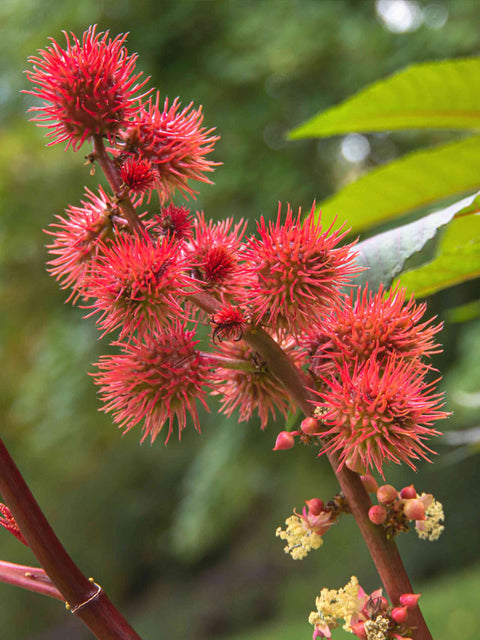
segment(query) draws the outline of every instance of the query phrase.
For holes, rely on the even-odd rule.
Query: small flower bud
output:
[[[305,503],[306,503],[310,513],[315,516],[319,515],[324,509],[324,504],[322,500],[320,499],[309,499],[311,500],[306,500]]]
[[[400,604],[405,606],[408,608],[414,608],[417,604],[421,594],[418,594],[408,593],[406,594],[402,594],[399,599],[400,600]]]
[[[406,500],[403,509],[405,516],[410,520],[425,520],[425,509],[424,505],[420,500],[416,499],[409,499],[411,500]]]
[[[403,488],[400,493],[400,497],[404,499],[412,499],[417,498],[417,493],[413,485],[413,484]]]
[[[386,519],[387,515],[387,511],[383,505],[374,505],[369,509],[368,516],[371,522],[375,524],[380,525],[384,523]]]
[[[345,461],[345,464],[350,470],[360,474],[366,474],[366,467],[358,453],[354,451],[354,453],[347,457]]]
[[[278,434],[275,445],[272,451],[283,450],[293,448],[295,441],[294,437],[291,432],[283,431]]]
[[[391,612],[391,617],[396,623],[401,624],[405,623],[407,619],[408,615],[408,610],[406,606],[402,606],[400,607],[395,607]]]
[[[365,624],[364,620],[350,626],[350,628],[354,635],[362,640],[366,640],[367,636],[367,633],[365,629]]]
[[[312,417],[306,417],[302,422],[300,426],[302,432],[307,435],[314,435],[319,433],[319,421]]]
[[[378,488],[378,484],[375,478],[370,474],[365,474],[367,475],[362,475],[361,478],[363,484],[366,491],[370,493],[374,493],[376,492]]]
[[[386,484],[379,487],[377,491],[377,498],[380,503],[386,504],[390,504],[394,502],[397,498],[397,490],[391,485]]]

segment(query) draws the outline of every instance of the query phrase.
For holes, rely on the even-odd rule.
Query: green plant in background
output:
[[[50,129],[53,142],[65,142],[76,151],[88,140],[94,145],[86,161],[103,170],[112,193],[87,191],[81,207],[71,207],[50,228],[51,272],[71,293],[70,298],[91,309],[103,334],[120,332],[113,344],[121,353],[100,357],[95,376],[105,408],[125,431],[141,422],[145,436],[153,441],[167,422],[167,441],[176,423],[180,436],[189,413],[198,430],[197,400],[206,407],[206,393],[221,395],[221,408],[228,416],[238,408],[241,422],[257,411],[264,428],[270,415],[298,406],[306,416],[298,429],[278,433],[275,450],[292,449],[297,441],[318,447],[327,454],[343,491],[326,503],[317,498],[307,500],[302,514],[294,513],[276,534],[287,542],[285,550],[298,560],[321,546],[325,535],[342,514],[353,514],[373,558],[391,603],[377,590],[367,595],[354,576],[342,590],[323,589],[310,617],[315,637],[329,637],[342,619],[346,630],[368,640],[431,638],[396,547],[393,536],[414,526],[420,538],[436,541],[444,529],[442,505],[429,494],[417,492],[412,484],[398,491],[390,484],[379,485],[372,473],[385,477],[387,463],[405,463],[414,469],[416,460],[430,457],[425,440],[438,433],[434,422],[447,416],[430,376],[429,357],[439,350],[434,338],[441,327],[423,319],[427,307],[407,299],[402,280],[389,290],[392,280],[438,231],[447,228],[433,263],[410,272],[410,283],[423,276],[423,294],[479,275],[474,247],[466,266],[445,277],[445,260],[475,246],[477,201],[464,202],[372,237],[355,246],[343,243],[346,232],[325,214],[317,221],[314,209],[305,218],[279,208],[276,223],[258,222],[258,236],[244,239],[245,226],[232,220],[214,223],[170,202],[176,190],[192,196],[191,181],[206,181],[216,163],[206,158],[217,138],[202,125],[202,111],[150,97],[135,69],[136,56],[128,56],[122,36],[113,39],[90,28],[80,41],[73,35],[63,50],[55,41],[35,58],[29,76],[42,103],[35,107],[37,123]],[[31,548],[45,570],[2,563],[2,580],[61,599],[100,638],[139,638],[92,579],[87,581],[64,552],[2,444],[0,488],[7,505],[2,507],[2,524]],[[418,126],[430,122],[437,126],[474,126],[474,100],[467,95],[462,103],[462,84],[479,74],[474,60],[414,68],[371,89],[297,130],[295,135],[335,133],[381,126]],[[464,180],[460,162],[465,146],[458,142],[455,172],[450,157],[452,146],[437,152],[427,168],[428,152],[401,160],[359,181],[371,179],[353,226],[355,230],[390,219],[439,198],[443,199],[478,186],[471,175]],[[404,195],[411,175],[430,178],[431,192],[395,199],[395,194],[369,217],[384,171]],[[450,79],[449,96],[456,86],[460,99],[434,111],[442,96],[438,77]],[[201,350],[195,332],[199,319],[211,325],[211,351]],[[160,214],[149,216],[142,211],[156,190],[161,204]],[[417,86],[429,87],[427,106],[415,95]],[[456,222],[471,221],[468,235]],[[375,493],[378,503],[373,506],[367,493]]]

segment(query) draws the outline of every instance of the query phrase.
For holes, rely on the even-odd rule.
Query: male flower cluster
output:
[[[381,525],[385,528],[388,536],[390,537],[402,531],[408,531],[410,521],[414,521],[417,534],[421,539],[433,541],[438,540],[444,529],[444,514],[442,504],[434,498],[432,494],[423,493],[418,495],[413,485],[406,486],[398,492],[392,485],[386,484],[379,487],[371,476],[362,478],[365,488],[370,492],[376,494],[378,504],[372,506],[369,511],[369,518],[374,524]]]
[[[316,599],[316,610],[310,613],[309,622],[314,626],[313,639],[322,638],[331,638],[331,631],[339,627],[343,619],[344,630],[363,640],[410,640],[411,630],[408,625],[408,612],[416,607],[420,594],[401,594],[397,607],[391,607],[382,593],[382,589],[377,590],[368,595],[359,584],[356,577],[352,576],[350,580],[344,587],[337,590],[324,588]]]
[[[287,543],[284,549],[285,553],[290,554],[292,558],[296,560],[304,558],[313,549],[317,549],[321,547],[323,543],[323,536],[327,531],[331,525],[335,523],[342,512],[342,508],[337,501],[333,500],[325,506],[322,500],[318,499],[311,499],[305,502],[307,506],[303,508],[302,513],[298,514],[294,509],[294,515],[290,516],[286,521],[287,528],[283,530],[279,526],[276,531],[276,536],[283,540]]]

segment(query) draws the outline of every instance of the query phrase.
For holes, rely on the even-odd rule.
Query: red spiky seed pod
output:
[[[156,184],[161,202],[165,202],[178,189],[185,195],[196,194],[188,182],[192,180],[211,183],[205,174],[212,171],[219,164],[205,158],[213,149],[218,137],[212,135],[213,130],[202,127],[203,117],[201,106],[198,110],[192,108],[192,103],[182,109],[177,98],[170,104],[168,98],[164,102],[163,109],[160,108],[160,96],[158,92],[154,102],[150,97],[122,135],[122,140],[117,146],[116,153],[128,154],[148,159],[157,171],[159,177]]]
[[[417,304],[413,297],[406,301],[406,290],[398,287],[387,292],[382,287],[374,294],[367,286],[363,290],[353,291],[338,302],[328,316],[324,318],[318,328],[309,328],[304,339],[305,345],[313,357],[313,369],[317,375],[331,371],[335,363],[348,362],[352,368],[357,363],[364,362],[374,354],[382,363],[392,356],[398,356],[405,360],[414,360],[419,362],[441,350],[434,337],[442,328],[442,323],[434,324],[434,318],[422,322],[426,309],[426,303]]]
[[[193,220],[190,214],[190,209],[172,204],[162,208],[160,214],[154,215],[154,224],[150,232],[160,235],[170,235],[180,242],[191,239],[193,231]]]
[[[64,32],[67,47],[63,48],[53,39],[48,47],[29,59],[34,69],[27,72],[28,79],[36,86],[33,90],[27,92],[39,98],[45,103],[41,106],[35,106],[30,110],[38,114],[33,119],[38,125],[50,129],[48,136],[52,138],[51,143],[65,142],[75,150],[79,149],[85,140],[93,136],[108,137],[111,141],[119,131],[139,111],[139,91],[149,79],[139,82],[142,73],[135,73],[136,54],[129,56],[124,44],[127,35],[120,35],[113,39],[109,38],[109,32],[96,33],[96,26],[92,26],[84,33],[81,40],[74,34]]]
[[[206,390],[210,385],[209,364],[195,348],[197,342],[193,330],[187,330],[183,323],[176,321],[173,325],[165,327],[164,330],[152,335],[145,335],[143,340],[133,339],[128,343],[117,343],[122,349],[122,353],[116,355],[101,356],[97,366],[99,371],[93,375],[96,384],[100,387],[99,394],[104,403],[102,410],[113,414],[114,422],[121,428],[128,431],[137,424],[143,421],[143,440],[148,437],[153,442],[168,421],[167,442],[172,432],[175,417],[178,425],[179,439],[187,421],[187,415],[191,416],[195,429],[200,430],[196,406],[197,399],[208,411],[205,399]]]
[[[100,240],[105,241],[112,232],[113,228],[111,216],[116,209],[100,186],[98,195],[87,189],[85,198],[79,207],[71,206],[67,208],[65,216],[56,216],[57,222],[51,224],[45,232],[53,237],[53,242],[46,246],[53,258],[48,262],[48,272],[59,281],[61,288],[72,288],[72,292],[69,298],[75,300],[81,295],[86,296],[86,281],[96,257],[101,251]]]
[[[324,230],[313,206],[309,214],[303,220],[300,210],[295,218],[289,205],[283,223],[280,204],[276,221],[267,224],[262,216],[258,225],[259,238],[249,239],[245,257],[249,272],[254,280],[248,298],[257,321],[267,325],[276,331],[288,331],[296,335],[307,329],[315,318],[320,318],[340,295],[339,291],[360,269],[355,265],[352,245],[338,246],[347,232]]]
[[[212,394],[221,396],[221,411],[230,416],[234,410],[238,409],[240,422],[250,419],[254,412],[258,412],[262,429],[265,429],[270,414],[275,418],[277,412],[285,416],[292,407],[290,396],[275,377],[271,375],[265,362],[260,360],[258,354],[242,341],[234,342],[225,341],[217,345],[217,354],[223,358],[232,361],[236,369],[218,366],[213,375],[215,385]],[[279,343],[295,362],[299,361],[299,355],[293,339],[285,339]]]
[[[190,259],[195,266],[194,271],[199,287],[223,299],[226,296],[244,296],[245,288],[250,283],[244,267],[241,263],[244,249],[242,239],[245,230],[246,222],[241,219],[236,225],[231,217],[220,222],[206,221],[203,212],[197,212],[197,217],[194,224],[194,234],[189,251]]]
[[[146,236],[124,234],[117,237],[115,241],[104,247],[96,263],[96,267],[89,279],[87,288],[92,301],[89,306],[94,310],[88,315],[99,314],[97,325],[105,334],[118,328],[120,332],[120,339],[127,336],[160,330],[168,319],[184,316],[179,301],[186,293],[185,289],[191,282],[186,273],[185,259],[179,254],[174,238],[162,237],[157,242]]]
[[[216,313],[212,315],[211,324],[213,328],[212,335],[212,342],[220,342],[224,340],[239,341],[248,327],[246,317],[240,308],[229,303],[225,303]]]
[[[131,192],[142,197],[149,194],[154,189],[159,176],[157,171],[148,159],[139,157],[127,157],[121,165],[119,172],[123,185]]]
[[[324,384],[322,391],[318,392],[322,399],[317,405],[323,412],[322,421],[326,426],[322,436],[326,444],[323,451],[339,451],[341,467],[352,454],[357,453],[368,470],[375,468],[383,475],[383,465],[388,462],[405,463],[415,470],[414,460],[421,458],[428,460],[427,453],[432,453],[423,440],[440,433],[431,425],[437,420],[447,417],[448,413],[441,410],[441,394],[433,392],[435,382],[426,383],[415,362],[406,362],[391,357],[383,366],[373,357],[362,365],[356,365],[352,371],[347,364],[337,370],[338,376],[321,378]]]

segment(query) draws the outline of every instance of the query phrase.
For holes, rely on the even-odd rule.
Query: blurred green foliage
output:
[[[87,0],[1,0],[0,5],[0,302],[2,435],[57,532],[84,571],[98,580],[146,637],[218,638],[280,616],[302,621],[321,586],[343,584],[356,572],[366,589],[378,587],[374,571],[354,524],[345,519],[328,537],[322,550],[300,563],[290,561],[273,531],[303,500],[315,496],[327,498],[337,490],[326,460],[317,460],[307,447],[274,454],[270,451],[281,424],[260,432],[257,421],[239,425],[215,413],[201,413],[202,435],[187,429],[181,442],[140,446],[138,430],[123,437],[98,409],[94,386],[86,371],[108,345],[98,342],[93,320],[82,320],[83,311],[62,305],[66,296],[45,272],[47,236],[41,231],[69,204],[79,203],[83,185],[96,186],[81,157],[58,147],[46,148],[42,132],[27,121],[26,110],[33,101],[19,90],[28,88],[23,72],[27,57],[46,45],[49,35],[62,41],[61,29],[80,33],[92,22],[115,33],[129,31],[129,49],[140,53],[140,64],[163,94],[204,105],[206,126],[216,126],[221,136],[214,158],[224,163],[215,173],[215,186],[203,186],[194,206],[212,217],[243,216],[251,220],[275,212],[279,200],[306,208],[369,168],[422,144],[434,141],[442,134],[370,135],[370,154],[360,163],[350,163],[341,155],[341,140],[287,142],[285,133],[319,110],[335,104],[368,83],[412,62],[478,53],[480,6],[476,1],[418,2],[418,6],[445,9],[445,24],[394,34],[379,20],[374,2],[336,0]],[[440,542],[430,545],[407,535],[400,545],[414,580],[438,577],[479,559],[479,514],[472,506],[480,479],[475,457],[463,458],[461,467],[449,457],[451,448],[438,446],[442,455],[434,466],[422,465],[418,476],[409,470],[392,469],[387,478],[394,484],[417,483],[419,491],[432,491],[445,505],[448,527]],[[3,637],[18,639],[90,638],[76,620],[65,617],[59,604],[1,585],[0,623]],[[445,387],[478,392],[478,359],[471,356],[480,349],[478,320],[447,328],[442,335],[445,351],[436,364],[446,370]],[[475,283],[443,293],[431,300],[431,312],[439,314],[479,296],[471,294]],[[34,562],[28,551],[4,533],[0,538],[1,558],[28,564]],[[456,409],[451,428],[464,427],[464,412]],[[475,426],[479,411],[468,414],[468,426]],[[288,637],[304,632],[294,627]]]

